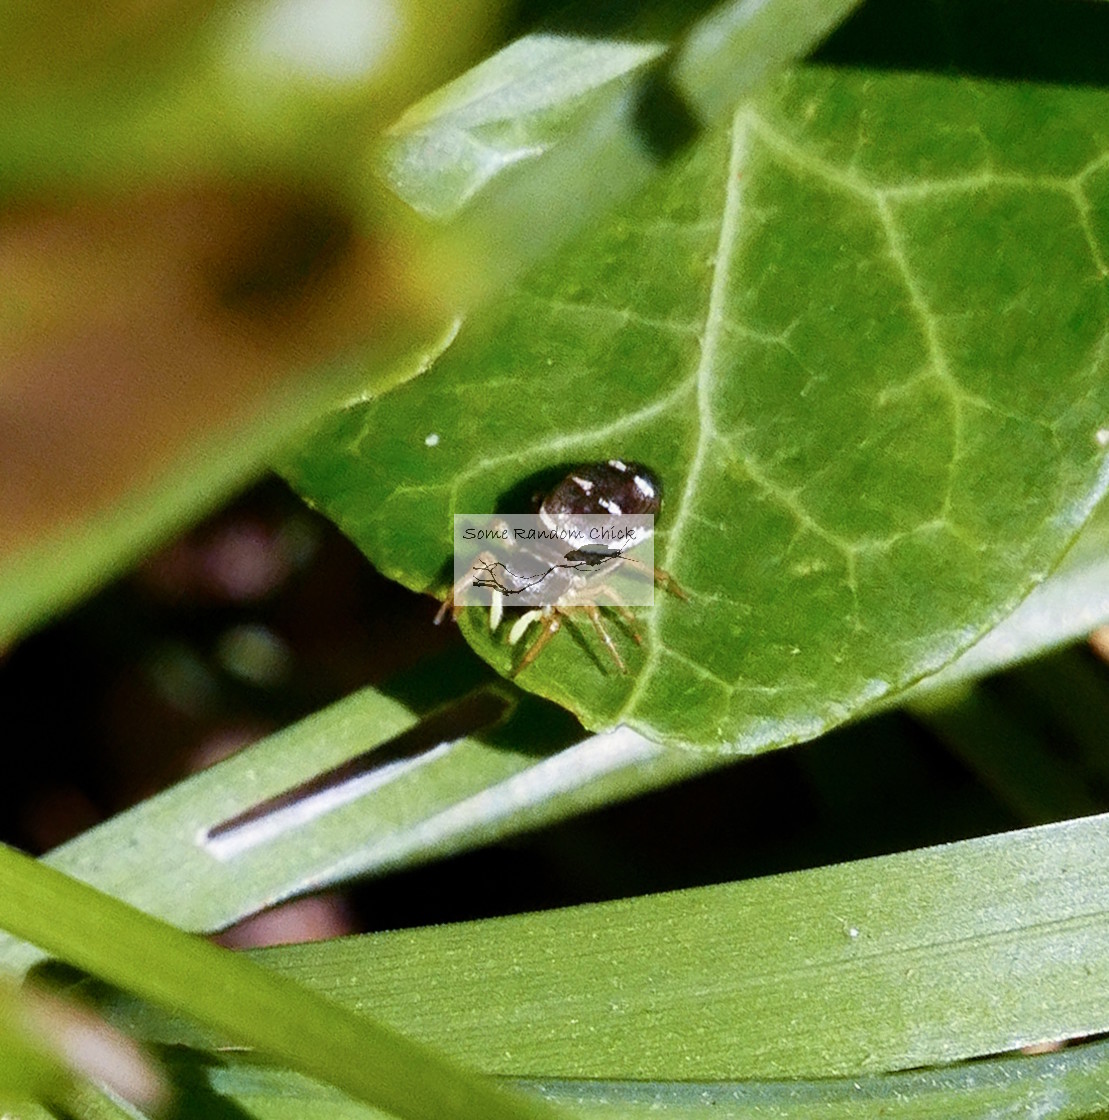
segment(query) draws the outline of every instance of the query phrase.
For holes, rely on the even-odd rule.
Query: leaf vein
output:
[[[727,326],[726,303],[733,259],[739,239],[739,223],[743,194],[741,168],[746,158],[749,117],[743,113],[732,120],[733,137],[727,166],[724,199],[717,243],[712,265],[712,275],[698,362],[689,379],[695,387],[698,424],[697,442],[675,518],[669,532],[666,562],[675,568],[679,563],[685,525],[693,510],[693,502],[701,477],[708,449],[717,434],[712,407],[712,380],[720,339]],[[665,605],[664,601],[657,603],[646,622],[650,641],[646,662],[621,709],[622,714],[633,711],[640,695],[657,667],[661,649],[658,630],[658,619]]]

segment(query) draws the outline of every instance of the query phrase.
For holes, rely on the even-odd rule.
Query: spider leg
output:
[[[630,564],[651,572],[655,583],[666,591],[683,601],[689,601],[689,597],[671,574],[661,568],[653,567],[648,569],[639,559],[633,556],[621,556],[615,560],[615,565],[624,564]]]
[[[666,591],[683,601],[689,601],[689,596],[680,586],[674,577],[662,569],[655,567],[653,573],[655,582]]]
[[[610,635],[604,626],[599,609],[595,604],[585,604],[580,608],[585,611],[602,642],[622,674],[626,674],[627,670],[625,664],[620,656]]]
[[[440,625],[449,612],[452,618],[456,620],[461,609],[456,602],[458,597],[465,589],[473,584],[474,578],[474,567],[482,563],[487,564],[496,560],[493,554],[488,552],[483,552],[475,559],[474,566],[460,579],[453,586],[441,605],[434,619],[434,625]]]
[[[598,592],[598,597],[604,596],[607,601],[606,605],[615,610],[628,628],[629,632],[637,644],[642,644],[642,638],[637,627],[637,619],[633,612],[627,608],[608,587],[601,587]]]
[[[507,640],[510,645],[517,644],[532,622],[544,616],[543,609],[533,609],[520,616],[514,623],[509,631]]]
[[[518,674],[535,660],[561,627],[561,618],[557,612],[553,612],[545,616],[542,628],[539,634],[525,653],[523,657],[511,672],[513,676]]]
[[[449,611],[454,619],[457,615],[457,609],[454,602],[455,598],[454,590],[452,589],[440,606],[433,621],[436,626],[440,625]]]

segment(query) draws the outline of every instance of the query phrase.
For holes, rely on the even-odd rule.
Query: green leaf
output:
[[[742,0],[724,2],[694,22],[699,3],[663,2],[606,14],[607,40],[539,33],[519,40],[407,112],[395,128],[394,142],[382,154],[379,171],[397,192],[425,216],[451,219],[445,238],[459,247],[480,293],[500,295],[500,286],[608,213],[621,207],[657,175],[659,166],[688,144],[700,126],[719,126],[730,118],[734,105],[770,75],[806,56],[859,0],[771,0],[755,5]],[[589,5],[581,5],[587,30],[597,20]],[[641,42],[645,31],[660,35],[664,42]],[[666,42],[679,29],[683,32],[668,48]]]
[[[1083,639],[1098,627],[1109,623],[1109,503],[1102,502],[1061,564],[1048,580],[1036,587],[1014,612],[941,672],[922,681],[910,695],[910,699],[943,691],[952,686],[1038,656],[1051,650]]]
[[[261,951],[260,961],[352,1008],[370,1009],[390,1025],[486,1072],[514,1078],[692,1082],[848,1078],[933,1066],[1104,1032],[1109,1028],[1109,817],[1104,815],[932,848],[755,880],[546,912]],[[178,1041],[175,1025],[133,1006],[116,1006],[126,1026],[156,1040]]]
[[[477,190],[477,203],[445,238],[388,197],[368,167],[380,148],[379,126],[433,79],[475,52],[500,6],[475,0],[453,5],[449,34],[443,34],[439,4],[407,2],[399,25],[368,4],[313,10],[277,3],[241,5],[183,3],[171,15],[122,10],[92,21],[71,4],[13,5],[0,13],[0,61],[11,79],[0,93],[0,189],[43,201],[45,210],[23,208],[28,244],[59,241],[36,217],[73,221],[76,244],[100,247],[80,259],[41,252],[15,282],[1,333],[20,360],[21,348],[84,334],[101,311],[114,326],[143,318],[149,288],[138,285],[134,306],[127,306],[128,278],[151,249],[141,199],[171,188],[179,206],[208,182],[324,197],[343,211],[340,225],[371,253],[373,269],[352,272],[348,288],[325,301],[336,315],[330,331],[352,330],[359,344],[348,362],[349,338],[334,338],[335,360],[290,391],[276,375],[288,359],[272,360],[264,399],[214,405],[188,377],[175,375],[170,425],[181,444],[147,431],[152,406],[169,400],[158,376],[172,355],[123,347],[115,377],[126,424],[93,408],[78,410],[82,425],[53,436],[70,448],[94,446],[100,429],[121,423],[127,437],[107,441],[111,453],[53,458],[27,445],[8,495],[21,517],[3,520],[11,536],[0,573],[0,645],[44,621],[243,484],[311,417],[353,393],[376,394],[424,369],[458,307],[490,298],[504,281],[656,172],[658,163],[633,130],[642,73],[663,47],[602,47],[565,68],[580,102],[568,120],[559,97],[532,84],[534,121],[550,124],[547,147],[569,130],[576,143],[516,178],[510,172],[536,151],[533,134],[522,155],[511,141],[520,118],[499,113],[489,88],[461,83],[481,104],[463,112],[463,123],[486,128],[445,145],[443,131],[394,160],[398,191],[428,214],[427,183],[465,184],[474,159],[500,168],[496,192]],[[695,109],[712,116],[718,99],[811,47],[857,0],[773,0],[751,21],[745,3],[730,3],[692,31],[673,78]],[[140,213],[132,252],[104,253],[99,224],[84,227],[58,199],[95,198],[114,216]],[[40,377],[15,393],[11,430],[29,431],[23,411],[59,418]],[[195,345],[184,353],[204,353],[208,318],[192,321],[189,303],[170,312]],[[63,354],[69,381],[55,393],[83,401],[90,369]],[[668,5],[667,31],[685,28],[696,14],[687,4]],[[726,62],[746,50],[759,66],[732,73]],[[394,319],[379,321],[379,296],[399,300]],[[287,230],[292,261],[305,251],[296,230]],[[226,388],[244,373],[232,354]],[[108,315],[101,294],[124,302]],[[534,62],[524,50],[515,55],[526,71]],[[285,309],[268,326],[284,332]],[[33,509],[33,532],[20,522]],[[552,54],[567,61],[565,44]],[[198,367],[211,371],[211,353]]]
[[[45,856],[45,862],[172,924],[197,932],[213,932],[292,896],[365,875],[377,875],[484,844],[674,782],[725,761],[660,747],[627,730],[581,739],[580,726],[556,708],[438,661],[419,679],[408,678],[404,700],[367,688],[193,776],[84,833]],[[20,973],[42,958],[41,951],[0,933],[0,966]]]
[[[661,1084],[556,1082],[539,1086],[548,1100],[574,1109],[583,1118],[634,1120],[662,1117],[671,1120],[824,1120],[991,1120],[1005,1116],[1034,1116],[1042,1120],[1089,1120],[1104,1107],[1104,1080],[1109,1064],[1105,1044],[1091,1044],[1060,1053],[1029,1057],[1008,1056],[945,1068],[892,1075],[802,1082],[797,1081],[708,1084],[674,1082]]]
[[[385,1020],[489,1072],[516,1077],[681,1080],[818,1078],[910,1069],[1096,1033],[1109,1029],[1109,817],[1101,816],[782,876],[557,911],[266,951],[262,960],[352,1006],[371,1008]]]
[[[1011,1055],[938,1069],[888,1075],[807,1081],[758,1082],[524,1081],[517,1085],[566,1108],[579,1118],[634,1120],[659,1117],[675,1120],[870,1120],[878,1114],[885,1120],[991,1120],[999,1116],[1035,1116],[1043,1120],[1074,1120],[1100,1114],[1109,1062],[1109,1046],[1102,1042],[1069,1048],[1063,1052],[1028,1057]],[[369,1114],[325,1087],[285,1073],[235,1062],[209,1070],[211,1089],[231,1098],[260,1120],[359,1120]]]
[[[5,979],[0,979],[0,1109],[16,1103],[20,1104],[64,1092],[71,1083],[72,1073],[66,1066],[53,1039],[48,1040],[41,1023],[35,1023],[27,997]]]
[[[222,1036],[276,1058],[296,1070],[328,1082],[353,1097],[408,1120],[461,1120],[478,1115],[494,1120],[555,1120],[559,1112],[460,1068],[431,1049],[414,1042],[365,1015],[357,1015],[246,958],[181,931],[13,849],[0,844],[0,927],[43,947],[64,961],[165,1008],[188,1016]]]
[[[488,511],[577,463],[620,457],[646,462],[667,491],[655,557],[689,592],[688,604],[662,594],[641,621],[642,651],[614,626],[630,675],[615,674],[589,634],[555,640],[519,683],[573,709],[591,729],[626,723],[648,736],[748,752],[813,736],[942,667],[1012,609],[1053,568],[1105,488],[1106,349],[1105,250],[1109,94],[1099,89],[968,82],[953,76],[812,69],[793,72],[741,108],[733,123],[611,223],[529,278],[501,306],[471,321],[429,375],[384,400],[349,409],[327,421],[288,467],[293,483],[334,518],[386,574],[418,589],[445,592],[452,514]],[[471,610],[462,625],[473,646],[502,672],[519,656]]]

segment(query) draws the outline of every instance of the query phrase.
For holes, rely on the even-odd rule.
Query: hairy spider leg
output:
[[[620,602],[613,592],[608,587],[603,587],[598,590],[598,595],[605,595],[608,601],[605,605],[616,611],[626,625],[630,634],[637,644],[642,644],[642,638],[638,630],[636,616],[627,606]]]
[[[650,570],[653,576],[654,582],[665,591],[684,601],[689,601],[689,597],[670,573],[658,567],[652,567]],[[616,563],[629,563],[642,568],[646,567],[637,557],[621,555],[616,559]],[[601,591],[606,590],[606,585],[601,585]],[[608,605],[616,606],[615,602]]]
[[[688,602],[689,598],[688,594],[683,590],[674,577],[664,570],[656,567],[653,570],[654,579],[657,585],[680,600]]]
[[[532,663],[561,628],[561,618],[557,608],[548,608],[549,614],[547,610],[527,613],[512,629],[517,641],[526,627],[520,629],[520,623],[527,619],[529,624],[536,617],[543,618],[543,625],[539,634],[526,651],[523,657],[513,669],[511,675],[515,676]],[[512,633],[509,640],[512,642]]]
[[[461,592],[473,584],[474,576],[474,567],[480,563],[489,564],[494,562],[496,558],[492,552],[483,552],[476,558],[473,566],[462,578],[455,583],[441,605],[434,619],[434,625],[440,625],[449,612],[453,620],[457,620],[460,609],[456,601]],[[493,610],[497,610],[497,600],[503,601],[498,593],[494,592]],[[491,629],[496,629],[496,625],[491,625]],[[498,614],[498,624],[500,619]]]
[[[544,648],[561,628],[563,619],[569,620],[572,615],[580,611],[586,614],[607,651],[621,673],[626,673],[627,669],[603,621],[598,607],[594,604],[581,604],[569,607],[561,607],[554,605],[530,611],[523,615],[515,622],[508,635],[509,645],[516,645],[533,622],[541,619],[543,623],[541,630],[513,670],[514,676],[536,660]]]
[[[598,607],[594,604],[583,604],[581,608],[585,611],[599,637],[621,673],[626,674],[627,670],[625,664],[620,656],[610,635],[604,625]]]
[[[642,637],[638,629],[638,618],[618,597],[611,587],[604,583],[596,588],[594,593],[599,600],[603,598],[605,607],[615,610],[626,625],[630,635],[638,645],[642,645]],[[663,589],[683,601],[690,601],[688,596],[673,577],[662,569],[653,568],[654,579]]]

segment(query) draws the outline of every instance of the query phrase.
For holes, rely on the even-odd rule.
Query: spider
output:
[[[584,612],[608,654],[621,674],[628,670],[602,618],[598,599],[618,612],[637,644],[642,644],[635,617],[602,581],[585,584],[587,574],[608,564],[640,564],[634,557],[624,556],[621,549],[596,544],[569,550],[534,578],[539,581],[558,569],[567,594],[551,604],[524,611],[511,626],[506,641],[515,647],[534,623],[540,622],[539,631],[513,669],[513,677],[534,662],[572,614]],[[657,515],[661,507],[661,488],[655,475],[642,464],[614,459],[579,467],[568,474],[538,502],[538,518],[548,529],[575,524],[574,519],[594,516]],[[496,631],[503,617],[501,572],[507,572],[506,566],[484,553],[473,570],[451,591],[434,620],[439,624],[448,612],[457,617],[456,597],[467,584],[491,588],[490,629]],[[656,584],[684,601],[687,596],[670,574],[656,568],[651,570]]]

